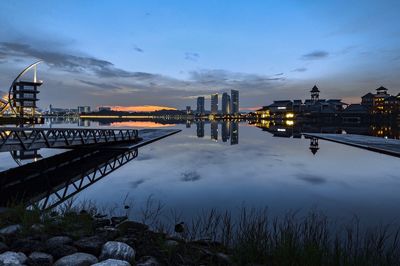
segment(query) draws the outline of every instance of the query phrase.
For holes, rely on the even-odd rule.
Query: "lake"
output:
[[[350,219],[356,215],[363,221],[374,224],[381,222],[390,223],[399,221],[400,189],[400,167],[399,158],[389,156],[331,142],[320,140],[310,146],[312,141],[290,131],[290,127],[276,127],[266,130],[245,122],[205,122],[174,124],[161,124],[148,121],[105,123],[72,120],[53,123],[52,127],[80,126],[101,127],[146,128],[153,127],[182,129],[179,133],[138,149],[137,157],[83,190],[74,197],[76,204],[91,200],[100,206],[121,208],[125,204],[135,204],[131,216],[136,216],[135,211],[144,206],[149,197],[162,202],[168,208],[176,209],[184,217],[189,217],[202,211],[213,208],[235,212],[242,206],[253,207],[267,207],[272,215],[281,215],[289,211],[307,212],[314,207],[337,220]],[[1,171],[18,166],[9,153],[0,153]],[[38,152],[45,158],[63,151],[43,149]],[[21,164],[27,163],[20,160]]]

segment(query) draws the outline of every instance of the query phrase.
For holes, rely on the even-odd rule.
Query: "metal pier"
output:
[[[140,140],[138,130],[132,129],[93,129],[71,128],[10,128],[4,127],[6,128],[0,128],[0,152],[18,150],[33,150],[43,148],[72,148],[90,146],[98,144],[113,144],[127,142],[136,142]]]

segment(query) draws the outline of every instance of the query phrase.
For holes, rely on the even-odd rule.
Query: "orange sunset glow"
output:
[[[178,110],[175,108],[163,106],[149,105],[143,105],[141,106],[107,106],[110,107],[113,111],[117,111],[136,112],[149,112],[163,110]]]

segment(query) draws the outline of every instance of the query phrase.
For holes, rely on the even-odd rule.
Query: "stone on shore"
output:
[[[132,265],[128,262],[123,260],[110,259],[107,259],[107,260],[91,265],[94,266],[130,266]]]
[[[9,250],[9,248],[5,243],[1,242],[0,243],[0,253],[2,253]]]
[[[144,256],[146,257],[142,257],[137,263],[136,266],[158,266],[160,265],[157,260],[153,257],[149,256]]]
[[[18,233],[21,229],[22,228],[21,225],[17,224],[15,225],[10,225],[1,229],[0,230],[0,234],[5,235],[13,235]]]
[[[45,246],[41,241],[29,239],[18,239],[11,245],[11,249],[15,251],[22,252],[28,254],[35,251],[41,251],[45,250]]]
[[[74,247],[69,245],[54,245],[56,246],[47,247],[45,251],[53,256],[56,260],[62,257],[63,257],[77,253],[78,249]]]
[[[102,247],[106,241],[102,238],[98,236],[94,236],[90,237],[86,237],[74,242],[74,246],[81,252],[89,253],[97,256],[101,254]]]
[[[47,240],[46,243],[48,247],[56,246],[61,245],[68,245],[72,243],[72,239],[70,237],[66,236],[56,236]]]
[[[89,266],[94,264],[98,262],[98,259],[94,256],[90,254],[84,253],[74,253],[76,254],[69,255],[61,258],[55,262],[54,266]]]
[[[27,258],[24,253],[18,252],[12,252],[8,251],[1,254],[0,255],[0,265],[3,266],[16,266],[23,265],[27,260]]]
[[[53,265],[53,256],[49,254],[40,252],[34,252],[29,255],[29,265],[32,266],[49,266]]]
[[[113,259],[124,260],[130,262],[134,260],[135,256],[135,250],[127,244],[120,242],[112,241],[108,241],[110,242],[105,243],[102,249],[102,251],[100,257],[101,260],[109,259]]]

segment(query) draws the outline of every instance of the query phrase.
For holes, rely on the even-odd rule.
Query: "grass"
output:
[[[164,206],[150,197],[142,208],[135,215],[135,219],[151,226],[153,230],[179,237],[188,245],[196,246],[196,243],[206,243],[212,252],[222,252],[231,255],[232,264],[239,265],[344,265],[400,265],[399,227],[392,225],[380,226],[364,229],[360,221],[356,218],[345,224],[338,224],[331,220],[320,211],[312,210],[304,215],[291,212],[282,217],[271,217],[266,209],[242,208],[237,216],[228,211],[220,212],[214,209],[202,212],[188,220],[184,220],[178,212],[172,210],[165,216]],[[15,206],[8,212],[0,217],[0,226],[19,223],[24,228],[23,233],[28,234],[34,224],[43,223],[45,233],[54,234],[58,232],[77,232],[77,235],[93,233],[92,220],[92,215],[100,212],[94,203],[85,203],[75,207],[72,201],[59,208],[57,213],[51,212],[41,213],[38,209],[27,210],[20,206]],[[169,248],[167,257],[177,256],[177,252],[193,252],[184,246],[183,248]],[[183,221],[186,229],[180,234],[173,232],[174,225]],[[124,203],[124,216],[133,210]],[[59,223],[53,223],[57,217],[62,217]],[[111,211],[116,212],[114,207]]]

